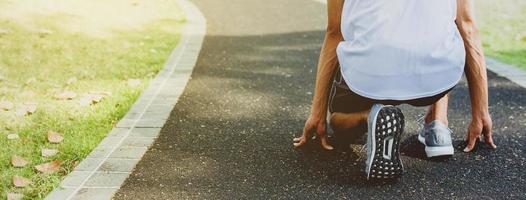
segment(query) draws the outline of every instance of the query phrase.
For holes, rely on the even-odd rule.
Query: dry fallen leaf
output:
[[[64,91],[60,93],[56,95],[55,94],[55,98],[59,100],[69,100],[73,99],[78,95],[75,92],[71,91]]]
[[[145,76],[148,77],[153,77],[157,74],[153,73],[149,73]]]
[[[91,94],[91,99],[93,103],[97,103],[101,102],[104,97],[103,95],[97,94]]]
[[[52,31],[48,29],[40,29],[38,32],[38,34],[42,37],[44,36],[53,34],[53,31]]]
[[[89,94],[85,94],[79,101],[80,105],[86,105],[95,104],[101,102],[105,95],[100,94],[96,94],[90,93]]]
[[[19,135],[18,134],[10,133],[12,134],[8,134],[7,137],[8,140],[14,140],[19,139]]]
[[[58,152],[58,150],[54,149],[41,149],[41,153],[42,157],[51,157],[57,154]]]
[[[23,199],[24,195],[23,195],[19,193],[7,193],[7,200],[19,200]]]
[[[15,176],[17,175],[13,176],[12,181],[13,185],[16,187],[24,187],[30,184],[30,180],[26,178],[21,176]]]
[[[13,155],[11,159],[11,164],[15,167],[25,167],[28,163],[28,161],[27,161],[23,158],[19,156],[15,155]]]
[[[27,110],[27,112],[31,113],[31,114],[35,112],[36,112],[37,106],[37,104],[35,103],[25,103],[22,105],[26,106]]]
[[[69,77],[71,78],[67,79],[66,84],[69,85],[73,84],[73,83],[77,82],[77,78],[75,77]]]
[[[79,163],[81,163],[77,160],[73,160],[72,162],[71,160],[71,165],[74,169],[77,165],[78,166]]]
[[[47,138],[50,143],[58,143],[62,142],[63,138],[64,140],[63,136],[62,136],[58,133],[51,130],[49,130],[47,134]]]
[[[61,163],[61,161],[57,160],[56,160],[46,163],[35,166],[35,169],[40,172],[46,174],[48,174],[56,172],[60,169]]]
[[[136,87],[140,85],[141,84],[141,80],[139,79],[128,79],[128,80],[127,82],[128,86],[132,87]]]
[[[37,104],[35,103],[25,103],[23,104],[18,106],[16,111],[16,115],[19,116],[23,116],[30,115],[36,112],[37,106]]]
[[[12,102],[6,100],[2,100],[1,102],[0,100],[0,110],[8,111],[12,109],[13,109],[14,105]]]
[[[25,85],[29,85],[35,82],[36,82],[37,79],[34,77],[30,77],[32,78],[27,79],[25,83]]]

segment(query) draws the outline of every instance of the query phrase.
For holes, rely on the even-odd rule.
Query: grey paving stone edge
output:
[[[521,86],[522,87],[526,88],[526,71],[522,70],[517,67],[503,63],[495,59],[491,58],[486,58],[486,60],[487,68],[500,76],[504,77],[517,84]]]
[[[196,6],[188,0],[176,0],[186,15],[187,20],[178,45],[172,52],[164,67],[150,83],[128,112],[94,150],[69,174],[63,179],[59,186],[47,195],[46,200],[78,199],[94,199],[98,200],[111,199],[115,193],[120,187],[144,154],[157,137],[171,111],[176,104],[189,79],[198,57],[206,31],[206,19]]]
[[[125,116],[100,144],[91,153],[88,157],[84,160],[68,175],[64,178],[59,187],[53,190],[45,199],[50,200],[73,199],[95,199],[99,200],[111,199],[146,151],[156,138],[189,79],[198,56],[206,30],[206,20],[197,7],[187,0],[177,0],[188,18],[179,44],[173,51],[169,59],[154,80],[150,82],[149,86],[142,94]],[[492,58],[486,58],[488,69],[526,88],[526,72],[510,65],[505,64]],[[323,0],[313,0],[322,3],[327,3]]]

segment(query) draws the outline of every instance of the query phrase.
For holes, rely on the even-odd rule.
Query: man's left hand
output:
[[[495,149],[498,147],[494,144],[492,132],[492,121],[490,116],[489,115],[481,118],[476,117],[472,119],[471,123],[469,125],[466,139],[467,141],[467,145],[463,151],[465,152],[469,152],[473,150],[476,144],[477,140],[479,140],[482,136],[484,137],[484,141],[490,148]]]

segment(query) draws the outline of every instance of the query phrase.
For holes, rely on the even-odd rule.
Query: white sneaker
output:
[[[452,140],[451,136],[452,132],[446,125],[437,120],[435,120],[428,124],[424,124],[424,126],[418,136],[418,140],[425,145],[425,151],[428,157],[442,156],[453,155],[454,153],[454,149],[452,145]]]
[[[399,108],[392,106],[386,106],[379,104],[375,104],[371,109],[368,118],[368,124],[367,151],[366,170],[367,179],[372,178],[397,178],[401,176],[403,172],[403,166],[400,157],[400,144],[401,136],[404,130],[404,116]]]

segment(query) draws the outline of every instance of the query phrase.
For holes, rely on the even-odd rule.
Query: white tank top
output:
[[[361,96],[376,99],[406,100],[432,96],[443,92],[451,88],[458,83],[463,73],[465,61],[465,51],[462,39],[455,23],[456,11],[456,0],[345,0],[341,22],[341,28],[344,39],[337,47],[337,53],[343,77],[350,89]]]

